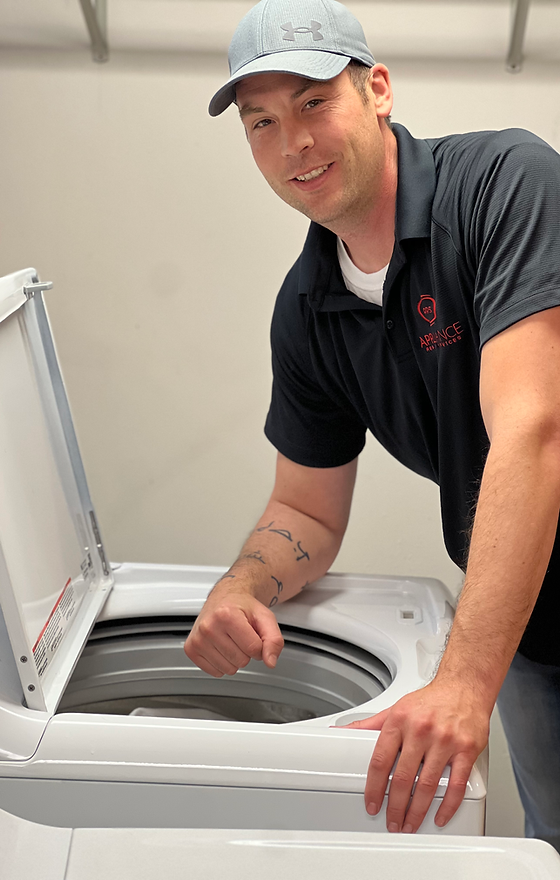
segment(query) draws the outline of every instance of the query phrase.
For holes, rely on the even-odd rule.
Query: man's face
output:
[[[252,152],[258,167],[274,191],[286,202],[316,222],[326,226],[343,226],[360,220],[372,207],[380,189],[385,157],[384,139],[380,129],[385,122],[377,117],[374,100],[369,96],[366,104],[356,90],[346,70],[340,75],[326,82],[311,81],[288,74],[263,74],[249,77],[238,84],[236,99]]]

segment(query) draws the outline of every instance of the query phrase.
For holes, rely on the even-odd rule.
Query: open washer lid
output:
[[[0,603],[27,707],[53,713],[113,582],[103,548],[88,488],[42,295],[52,284],[39,284],[35,269],[27,269],[0,279]]]

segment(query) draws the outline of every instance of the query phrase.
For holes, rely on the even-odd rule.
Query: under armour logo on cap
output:
[[[282,40],[292,41],[295,42],[295,34],[302,34],[309,33],[313,34],[313,41],[323,40],[324,38],[320,31],[322,24],[312,20],[310,23],[311,27],[302,27],[294,28],[291,22],[281,25],[282,30],[287,31]]]

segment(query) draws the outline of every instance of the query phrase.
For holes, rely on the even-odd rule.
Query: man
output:
[[[230,47],[231,78],[212,99],[209,112],[216,116],[235,100],[256,164],[278,196],[313,220],[303,252],[279,292],[272,328],[274,387],[265,433],[278,449],[277,479],[269,504],[234,565],[212,590],[184,648],[191,659],[212,675],[232,674],[255,657],[274,667],[283,643],[272,609],[324,573],[335,558],[347,524],[358,457],[367,427],[405,465],[440,484],[445,543],[452,558],[467,571],[450,638],[434,681],[357,726],[381,731],[368,772],[364,801],[369,814],[378,813],[395,760],[387,810],[388,831],[415,832],[421,824],[446,764],[452,766],[448,789],[434,821],[443,827],[459,807],[473,763],[487,743],[490,714],[502,687],[501,710],[527,816],[527,831],[560,847],[560,637],[560,542],[556,536],[560,503],[560,156],[528,131],[484,132],[426,141],[414,140],[402,126],[390,126],[392,95],[388,70],[372,58],[359,23],[342,5],[331,0],[263,0],[241,21]]]

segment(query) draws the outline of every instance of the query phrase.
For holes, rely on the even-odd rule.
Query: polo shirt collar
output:
[[[398,147],[398,179],[396,209],[396,239],[399,244],[407,239],[429,237],[431,230],[431,210],[436,182],[434,159],[430,146],[426,141],[413,138],[404,126],[392,124]],[[308,297],[309,304],[314,311],[340,311],[350,309],[380,309],[377,305],[361,299],[346,289],[342,276],[336,251],[336,235],[312,221],[300,260],[299,282],[298,293]],[[391,265],[400,256],[396,246],[388,272],[395,267]]]
[[[427,141],[413,138],[405,127],[394,123],[393,128],[397,141],[398,149],[398,177],[396,215],[396,238],[399,243],[407,239],[431,237],[431,212],[436,184],[435,164],[432,151]]]

